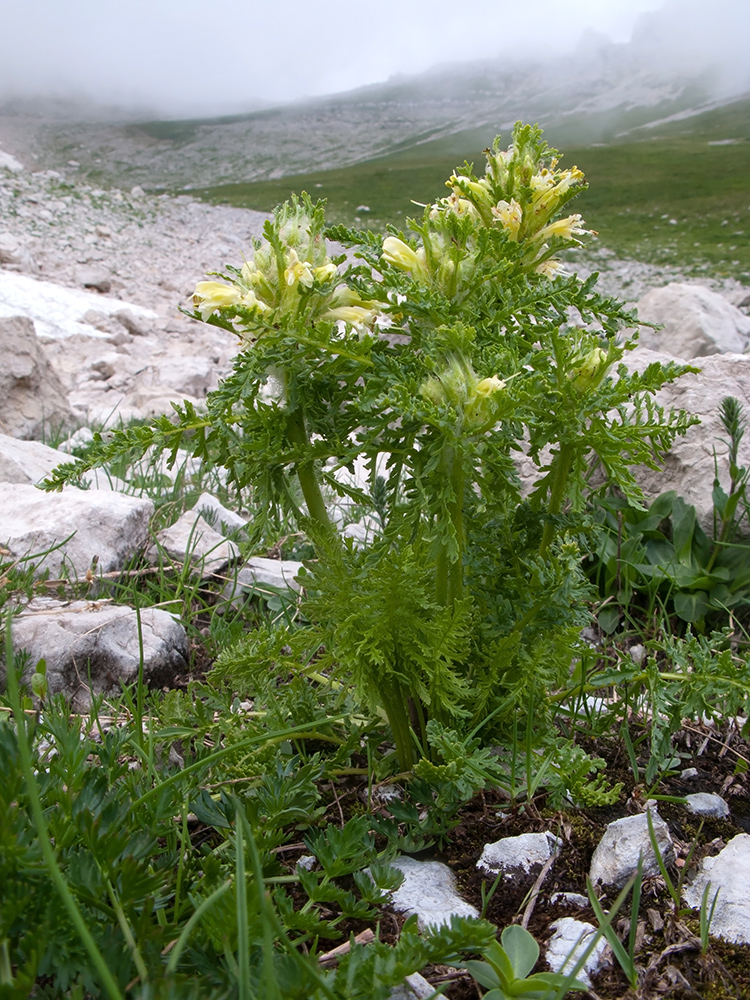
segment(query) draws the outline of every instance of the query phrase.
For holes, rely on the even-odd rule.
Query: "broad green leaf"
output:
[[[474,960],[466,961],[464,966],[474,979],[484,987],[488,988],[497,987],[501,981],[496,971],[488,963]],[[510,969],[511,975],[508,980],[512,982],[512,966]]]
[[[512,965],[516,979],[524,979],[531,972],[539,957],[540,948],[534,937],[524,928],[519,925],[512,925],[504,929],[501,936],[501,943]]]
[[[674,596],[675,613],[683,620],[689,622],[696,622],[704,619],[708,603],[707,596],[703,591],[691,594],[679,593]]]

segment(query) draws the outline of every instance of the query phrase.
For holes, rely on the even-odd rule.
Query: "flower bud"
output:
[[[591,350],[584,356],[579,365],[570,372],[574,387],[581,390],[588,388],[594,388],[602,381],[607,369],[607,353],[600,346]]]
[[[415,251],[399,238],[390,235],[383,241],[383,258],[392,265],[411,274],[416,279],[426,279],[428,276],[424,248]]]

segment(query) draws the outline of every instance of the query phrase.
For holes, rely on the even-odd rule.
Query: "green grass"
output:
[[[577,164],[585,173],[591,186],[574,206],[600,235],[600,243],[621,255],[659,264],[676,265],[690,272],[732,276],[741,280],[750,278],[750,100],[743,100],[702,114],[649,128],[638,127],[606,144],[564,148],[565,164]],[[428,202],[445,193],[444,181],[464,157],[481,169],[483,159],[476,131],[465,134],[466,146],[461,152],[458,137],[436,141],[343,169],[314,172],[270,181],[205,188],[192,193],[209,201],[269,211],[293,192],[305,191],[327,199],[330,220],[382,232],[388,222],[402,228],[407,217],[421,214],[414,202]],[[555,128],[547,136],[555,143]]]

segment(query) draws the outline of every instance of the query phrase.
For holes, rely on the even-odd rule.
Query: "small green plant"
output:
[[[713,486],[713,532],[710,538],[698,522],[695,509],[672,491],[664,492],[646,510],[622,498],[611,497],[598,500],[595,514],[599,527],[593,555],[588,564],[589,575],[597,582],[602,597],[615,599],[599,613],[599,625],[607,633],[614,632],[624,615],[651,614],[661,606],[666,614],[703,628],[707,620],[724,623],[729,613],[739,614],[750,604],[750,567],[747,542],[741,534],[748,517],[747,489],[750,472],[738,464],[738,451],[745,429],[744,409],[735,397],[724,397],[720,409],[720,418],[727,436],[730,481],[728,494],[721,486],[717,470]]]
[[[587,985],[562,973],[531,973],[541,954],[539,946],[533,936],[524,928],[518,925],[511,925],[503,930],[500,942],[495,941],[483,950],[484,961],[469,961],[464,966],[478,982],[489,991],[483,995],[486,1000],[508,1000],[521,996],[536,1000],[553,996],[561,998],[573,990],[587,990]]]

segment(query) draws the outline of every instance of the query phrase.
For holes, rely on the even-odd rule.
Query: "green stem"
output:
[[[448,446],[444,451],[441,462],[442,472],[451,485],[452,497],[448,504],[448,514],[458,554],[452,559],[447,542],[443,544],[436,560],[436,597],[439,604],[445,607],[452,607],[463,595],[464,511],[465,472],[462,452]]]
[[[548,509],[549,515],[553,516],[559,514],[565,497],[569,478],[575,452],[574,444],[565,444],[561,442],[555,470]],[[540,548],[540,554],[544,555],[555,534],[555,527],[551,519],[546,522]]]
[[[306,459],[297,463],[296,471],[307,507],[309,516],[330,532],[334,531],[315,472],[313,459]],[[287,421],[287,432],[290,442],[305,448],[310,447],[304,422],[304,416],[300,407],[289,411]]]
[[[414,762],[410,721],[407,709],[407,701],[400,683],[395,680],[388,682],[382,683],[380,687],[382,701],[393,735],[400,766],[402,771],[410,771]]]

